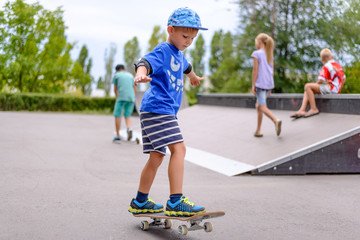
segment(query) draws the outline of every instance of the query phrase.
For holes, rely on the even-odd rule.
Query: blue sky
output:
[[[154,26],[159,25],[165,30],[169,15],[177,8],[186,6],[196,11],[201,18],[203,26],[210,29],[207,31],[201,31],[204,36],[207,49],[207,55],[209,55],[211,39],[215,31],[221,29],[235,33],[236,28],[239,24],[238,13],[238,7],[234,0],[185,0],[179,1],[157,0],[116,0],[104,0],[100,1],[92,0],[39,0],[38,2],[47,9],[54,10],[61,5],[64,12],[65,23],[68,28],[66,34],[70,42],[77,42],[76,48],[72,52],[73,59],[77,58],[80,49],[83,44],[86,44],[89,50],[89,54],[93,59],[93,64],[92,73],[96,81],[99,76],[104,76],[105,72],[104,52],[106,48],[109,48],[111,41],[117,45],[117,50],[115,61],[117,64],[123,62],[123,47],[127,41],[136,36],[140,42],[141,54],[144,54],[148,46],[148,41],[150,37]],[[26,0],[27,4],[37,2],[34,0]]]

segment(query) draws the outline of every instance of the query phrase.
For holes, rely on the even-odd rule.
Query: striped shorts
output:
[[[140,119],[142,131],[143,145],[143,153],[158,152],[164,155],[166,154],[166,146],[180,142],[183,142],[183,138],[179,127],[178,122],[174,115],[167,115],[152,113],[144,112],[140,112]]]

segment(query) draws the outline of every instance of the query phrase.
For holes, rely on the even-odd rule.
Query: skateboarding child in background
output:
[[[117,64],[115,68],[116,72],[113,78],[112,82],[114,85],[114,89],[116,100],[113,113],[115,118],[115,123],[116,135],[113,140],[113,142],[120,142],[120,119],[123,111],[124,112],[124,116],[127,129],[127,140],[130,141],[132,137],[131,122],[130,117],[134,109],[135,95],[136,90],[134,86],[134,79],[133,75],[125,70],[125,66],[121,64]]]
[[[257,50],[252,53],[251,57],[253,57],[252,87],[252,92],[256,95],[257,99],[256,105],[257,113],[257,127],[254,136],[257,137],[262,137],[261,129],[262,119],[264,114],[274,122],[277,136],[279,136],[281,132],[281,127],[282,121],[276,118],[274,114],[269,110],[266,104],[266,99],[269,94],[274,87],[273,73],[274,67],[273,60],[274,42],[272,38],[265,33],[261,33],[256,37],[255,41],[255,45]]]
[[[309,83],[305,84],[304,90],[304,94],[302,104],[299,110],[289,117],[296,118],[306,117],[305,118],[313,116],[319,114],[319,110],[316,105],[315,98],[315,94],[323,94],[321,95],[330,94],[336,94],[341,92],[341,88],[345,80],[345,76],[341,65],[333,60],[333,54],[329,49],[325,48],[320,52],[320,56],[321,60],[324,64],[318,77],[318,81],[315,83]],[[310,109],[306,114],[306,110],[309,103],[310,105]]]
[[[170,190],[170,199],[167,201],[165,215],[172,216],[190,216],[201,213],[206,211],[204,207],[197,206],[191,202],[183,194],[184,161],[186,149],[176,116],[180,106],[183,93],[183,74],[187,75],[191,81],[191,85],[195,86],[199,85],[202,78],[196,75],[182,53],[182,51],[191,45],[199,30],[207,30],[206,28],[202,28],[200,19],[196,12],[188,8],[179,8],[172,13],[168,20],[167,28],[168,36],[167,42],[160,43],[153,51],[147,54],[135,64],[136,75],[134,80],[136,84],[142,82],[149,82],[150,88],[145,92],[140,109],[140,118],[142,130],[143,144],[143,152],[149,154],[149,158],[141,173],[139,186],[137,196],[130,202],[129,212],[134,214],[145,213],[155,213],[164,211],[163,205],[156,203],[148,197],[150,190],[158,169],[162,162],[166,153],[166,145],[171,153],[168,171]]]

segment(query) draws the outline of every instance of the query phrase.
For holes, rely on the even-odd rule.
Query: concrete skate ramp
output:
[[[274,115],[283,120],[281,136],[276,136],[274,125],[269,119],[264,116],[262,127],[263,138],[255,138],[253,135],[257,124],[256,120],[257,116],[255,109],[200,105],[196,105],[180,111],[178,115],[180,124],[187,148],[186,160],[227,175],[237,175],[245,173],[259,174],[263,173],[270,174],[295,174],[341,172],[360,172],[360,115],[322,113],[313,117],[293,120],[289,117],[294,111],[273,110]],[[315,167],[316,171],[304,171],[304,165],[309,165],[309,160]],[[291,166],[291,161],[298,161]],[[339,170],[334,172],[333,167]],[[305,160],[300,158],[307,158],[307,162]]]

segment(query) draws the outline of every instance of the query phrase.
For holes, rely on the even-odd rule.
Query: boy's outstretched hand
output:
[[[199,82],[205,79],[202,77],[200,77],[196,75],[191,78],[190,79],[191,85],[193,86],[197,86],[201,83]]]
[[[149,82],[152,81],[152,78],[148,77],[147,75],[139,74],[140,75],[136,75],[135,79],[134,77],[134,83],[136,87],[137,85],[137,83],[145,82]]]

